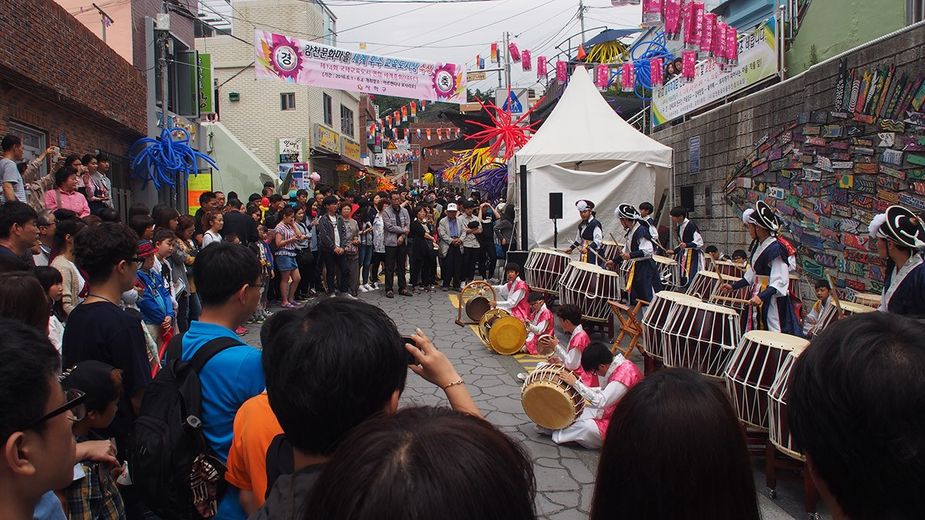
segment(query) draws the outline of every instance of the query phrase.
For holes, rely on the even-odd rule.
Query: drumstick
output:
[[[719,284],[724,284],[725,282],[721,272],[720,273],[719,267],[715,261],[713,262],[712,262],[714,270],[714,271],[717,275],[719,279]]]
[[[837,294],[835,280],[834,276],[830,274],[825,274],[826,278],[829,283],[830,289],[830,295],[832,296],[834,305],[835,305],[838,313],[839,319],[843,316],[843,310],[840,303],[840,300]]]
[[[733,303],[750,304],[751,300],[742,299],[738,298],[721,296],[717,295],[713,295],[709,297],[710,300],[714,300],[727,301]]]
[[[618,241],[612,233],[613,232],[608,232],[608,234],[612,240],[617,246],[618,250],[622,250],[624,248],[622,244]]]

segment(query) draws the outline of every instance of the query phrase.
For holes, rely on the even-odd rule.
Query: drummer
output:
[[[625,261],[633,260],[627,275],[626,283],[629,294],[629,305],[634,305],[637,300],[652,301],[654,294],[662,289],[661,281],[652,256],[654,252],[653,239],[651,235],[649,225],[643,220],[636,208],[628,204],[620,204],[615,212],[626,232],[626,247],[621,254],[621,258]]]
[[[509,312],[515,317],[525,323],[530,322],[530,308],[528,303],[529,287],[521,278],[522,269],[519,264],[512,262],[508,262],[505,266],[505,273],[507,282],[501,285],[493,286],[497,296],[496,308],[499,308]]]
[[[696,273],[704,268],[704,260],[701,249],[705,243],[697,225],[689,220],[687,210],[681,206],[677,206],[671,209],[670,215],[672,222],[676,225],[680,244],[672,252],[680,266],[684,277],[683,290],[691,284]]]
[[[748,259],[748,255],[745,250],[739,249],[734,250],[731,256],[731,261],[739,267],[744,269],[746,267]]]
[[[634,386],[643,379],[643,375],[633,362],[625,359],[621,354],[613,355],[605,343],[595,342],[587,347],[581,357],[581,365],[585,372],[593,376],[598,382],[598,388],[588,387],[571,372],[563,372],[560,377],[578,391],[589,403],[584,408],[580,417],[571,425],[564,429],[551,432],[552,440],[558,444],[575,442],[588,449],[599,449],[602,445],[611,417],[620,399]]]
[[[546,335],[554,336],[555,330],[555,326],[554,317],[551,311],[547,308],[543,294],[536,292],[531,292],[528,297],[528,301],[531,312],[530,320],[526,324],[528,333],[523,351],[530,354],[535,355],[539,354],[536,348],[537,339],[541,336]]]
[[[824,279],[817,279],[814,285],[817,299],[804,321],[803,328],[804,335],[808,338],[812,336],[812,332],[821,316],[823,311],[829,303],[831,288],[829,282]]]
[[[654,211],[654,207],[652,203],[648,202],[644,202],[638,205],[639,212],[642,218],[649,226],[654,248],[654,254],[664,254],[664,249],[661,245],[657,225],[653,215]]]
[[[575,205],[582,220],[578,225],[578,229],[576,239],[566,251],[569,255],[577,247],[582,256],[580,260],[603,266],[605,261],[599,253],[601,249],[603,240],[603,232],[601,224],[597,219],[593,210],[595,206],[593,202],[583,199],[577,201]]]
[[[877,251],[879,256],[887,261],[887,271],[882,300],[879,310],[904,315],[925,315],[925,268],[921,251],[925,246],[925,229],[920,219],[909,210],[900,206],[890,206],[885,213],[876,215],[869,226],[870,236],[877,240]]]
[[[785,246],[777,240],[776,235],[780,228],[780,222],[771,207],[762,201],[757,201],[753,211],[743,212],[743,219],[751,236],[757,244],[743,278],[733,284],[725,283],[719,288],[725,292],[751,286],[751,297],[749,301],[753,308],[749,315],[747,330],[767,330],[802,337],[802,329],[789,293],[789,270],[787,260],[789,255]]]
[[[556,314],[559,319],[560,328],[566,333],[571,335],[567,347],[563,347],[553,335],[555,345],[553,354],[549,356],[551,362],[559,364],[570,370],[574,371],[585,384],[591,386],[596,386],[596,381],[592,375],[584,372],[581,367],[581,355],[590,343],[590,338],[581,325],[582,312],[575,304],[564,304],[558,308]]]

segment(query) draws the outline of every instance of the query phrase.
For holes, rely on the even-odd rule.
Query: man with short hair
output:
[[[112,191],[112,182],[109,176],[111,165],[109,157],[101,152],[96,156],[97,164],[97,171],[95,176],[91,176],[91,179],[94,183],[103,187],[108,195],[103,201],[108,207],[113,208]]]
[[[215,193],[210,191],[200,193],[199,200],[200,207],[196,212],[194,216],[194,235],[199,242],[201,242],[201,236],[204,232],[202,218],[205,213],[214,209],[215,209],[215,202],[217,199]]]
[[[35,266],[48,266],[50,262],[50,255],[57,222],[54,214],[51,210],[45,209],[37,213],[37,220],[39,247],[39,253],[33,254],[33,262]]]
[[[920,321],[892,313],[870,312],[854,315],[834,322],[813,339],[811,347],[804,350],[793,367],[788,393],[789,425],[795,444],[806,457],[806,467],[834,519],[920,519],[925,506],[925,402],[925,349],[922,345],[925,327]]]
[[[461,227],[461,235],[463,247],[463,251],[461,275],[465,284],[470,283],[474,278],[476,270],[476,263],[479,257],[480,244],[479,237],[482,232],[482,227],[481,222],[478,216],[474,214],[474,209],[478,204],[470,199],[466,199],[463,203],[463,214],[458,217]]]
[[[394,298],[393,288],[394,278],[397,274],[399,294],[406,296],[412,296],[412,294],[406,287],[407,238],[410,231],[410,216],[408,210],[402,207],[402,198],[399,192],[395,191],[390,194],[390,206],[383,209],[382,215],[384,230],[385,260],[385,294],[387,298]]]
[[[269,208],[264,218],[264,223],[268,230],[272,230],[278,224],[280,220],[278,215],[285,205],[285,202],[280,194],[274,194],[269,197]]]
[[[225,239],[228,234],[233,234],[239,237],[242,244],[246,245],[257,242],[259,238],[257,234],[257,223],[249,216],[243,212],[243,205],[241,201],[237,199],[230,199],[227,204],[224,216],[224,222],[221,234]]]
[[[458,208],[456,203],[448,203],[445,218],[441,219],[438,225],[439,246],[440,254],[443,259],[443,269],[441,273],[442,283],[442,289],[446,291],[450,290],[459,291],[461,287],[462,259],[462,229],[458,216]]]
[[[40,502],[48,502],[48,508],[55,506],[62,518],[61,505],[50,491],[67,488],[73,478],[73,468],[76,461],[75,439],[72,430],[74,420],[82,418],[83,396],[77,392],[65,393],[58,381],[60,366],[58,354],[45,336],[22,323],[12,320],[0,319],[0,440],[3,456],[0,465],[0,518],[11,520],[30,520],[39,509]]]
[[[27,269],[33,265],[31,250],[38,240],[37,214],[33,208],[26,203],[16,200],[7,202],[0,207],[0,255],[10,256],[22,261]]]
[[[312,307],[278,312],[264,325],[263,362],[270,405],[285,433],[283,437],[278,436],[267,452],[268,474],[279,475],[275,482],[268,482],[270,489],[266,504],[250,519],[303,518],[305,503],[330,456],[353,428],[375,415],[395,412],[406,381],[409,355],[414,361],[411,370],[443,389],[450,404],[455,410],[477,416],[481,415],[458,373],[449,361],[419,329],[412,337],[414,345],[405,344],[394,322],[379,308],[364,302],[336,298],[324,300]],[[288,465],[294,473],[279,473],[278,468]]]
[[[8,202],[15,201],[26,202],[26,196],[24,182],[16,163],[23,161],[24,150],[21,138],[18,135],[8,134],[0,142],[0,151],[2,151],[2,158],[0,158],[0,182],[2,182],[2,187],[3,201]]]
[[[245,246],[221,242],[217,242],[202,250],[194,264],[194,276],[202,308],[200,319],[192,322],[182,338],[181,359],[188,362],[204,345],[217,338],[238,338],[234,330],[243,325],[255,312],[260,299],[262,270],[256,255]],[[222,462],[226,462],[233,435],[233,421],[236,412],[245,401],[261,393],[265,386],[260,350],[242,343],[218,352],[199,372],[201,391],[203,432],[211,450]],[[239,494],[236,488],[229,486],[220,502],[216,517],[224,520],[246,518],[238,500]]]
[[[224,192],[220,191],[215,191],[214,193],[216,197],[213,207],[216,210],[220,210],[225,207],[226,202],[226,198]]]
[[[316,229],[318,245],[322,263],[326,269],[326,290],[328,296],[341,295],[353,299],[348,290],[349,269],[345,249],[346,225],[341,215],[337,214],[338,201],[334,196],[328,196],[323,199],[324,214],[318,217],[318,223]],[[335,276],[338,281],[335,287]]]

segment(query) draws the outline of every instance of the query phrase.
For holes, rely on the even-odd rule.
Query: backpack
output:
[[[201,389],[198,375],[207,362],[219,352],[242,343],[235,338],[216,338],[204,344],[188,362],[181,360],[182,336],[175,336],[167,346],[167,363],[146,388],[139,415],[134,425],[130,449],[130,468],[133,484],[145,504],[159,517],[167,519],[197,519],[214,517],[217,511],[218,500],[224,490],[224,478],[225,466],[209,447],[203,433]]]

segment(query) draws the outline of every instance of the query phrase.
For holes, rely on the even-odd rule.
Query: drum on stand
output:
[[[505,310],[496,308],[490,310],[483,315],[479,323],[479,336],[483,343],[493,352],[503,355],[512,355],[518,353],[524,345],[527,336],[525,324]]]
[[[583,318],[592,321],[607,323],[610,317],[611,309],[607,301],[619,301],[621,294],[619,278],[617,274],[590,263],[573,261],[568,266],[560,279],[559,296],[561,304],[575,304],[582,312]]]
[[[663,289],[668,290],[674,290],[681,287],[681,281],[680,266],[675,259],[658,255],[653,255],[652,259],[654,260]]]
[[[699,301],[693,302],[678,301],[675,306],[672,318],[666,326],[663,364],[667,367],[678,367],[692,369],[712,379],[722,380],[724,370],[741,337],[738,313],[729,308]]]
[[[599,250],[601,257],[605,260],[613,260],[615,263],[621,260],[619,254],[622,250],[622,245],[614,241],[607,240],[603,240],[601,248]]]
[[[724,372],[727,389],[732,400],[733,406],[741,422],[766,432],[769,427],[768,417],[769,401],[768,393],[772,384],[790,352],[797,348],[804,348],[810,344],[807,340],[795,336],[769,331],[753,330],[746,333],[735,350]]]
[[[787,396],[791,379],[791,371],[797,359],[806,348],[798,345],[787,355],[769,390],[769,440],[778,450],[790,457],[805,462],[805,457],[796,450],[790,433],[789,418],[787,408]]]
[[[568,427],[580,416],[584,407],[584,398],[570,385],[561,380],[561,374],[568,370],[563,367],[556,365],[545,365],[534,370],[526,379],[522,388],[522,405],[525,412],[534,423],[544,428],[556,430]]]
[[[713,270],[718,270],[724,279],[732,280],[733,281],[741,279],[744,275],[745,269],[730,261],[719,260],[713,262],[715,269]]]
[[[642,350],[649,356],[659,360],[663,360],[666,341],[665,335],[667,326],[672,319],[677,305],[682,302],[689,303],[695,303],[701,300],[683,293],[668,291],[661,291],[656,294],[641,321],[643,341]]]
[[[882,301],[882,295],[878,294],[868,293],[856,293],[854,299],[854,303],[856,303],[870,307],[874,309],[879,309]]]
[[[531,290],[549,294],[558,294],[560,279],[571,259],[568,255],[560,251],[552,249],[535,248],[529,251],[525,267],[525,280]]]
[[[706,300],[717,292],[720,285],[721,285],[719,277],[714,271],[700,270],[695,275],[692,282],[688,287],[686,294]]]
[[[814,336],[820,333],[832,323],[844,317],[854,314],[858,314],[875,311],[874,308],[858,303],[842,301],[838,302],[841,308],[841,314],[833,301],[830,301],[823,309],[816,323],[811,332]]]

